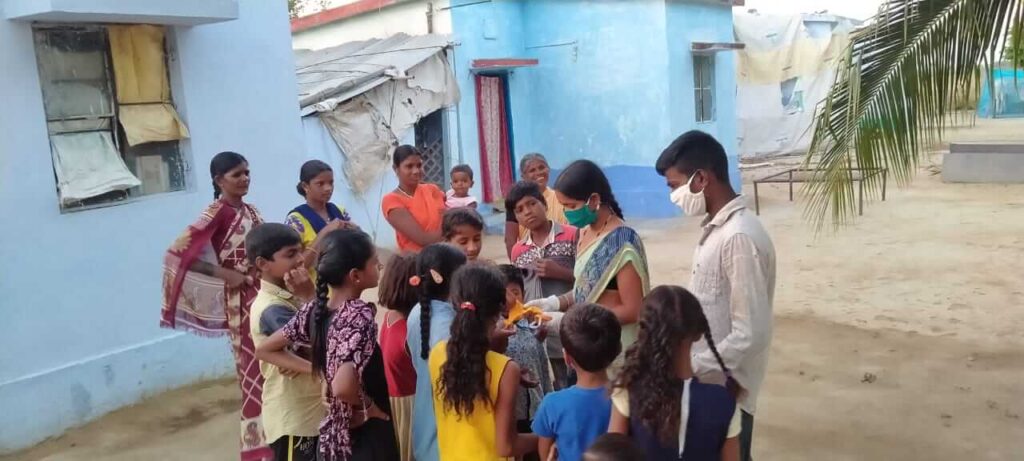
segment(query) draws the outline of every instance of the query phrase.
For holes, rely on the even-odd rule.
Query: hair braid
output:
[[[709,328],[709,326],[705,331],[703,336],[709,348],[722,370],[726,378],[725,386],[730,394],[734,398],[738,398],[741,390],[739,384],[732,375],[731,371],[725,364],[716,346]]]
[[[603,203],[610,207],[613,213],[620,219],[624,219],[624,216],[621,207],[613,195],[609,195],[608,197],[601,197]]]
[[[327,308],[329,287],[325,276],[321,275],[317,278],[316,287],[316,292],[315,307],[310,310],[308,322],[309,326],[312,352],[311,363],[314,374],[318,374],[322,377],[326,378],[327,358],[327,337],[330,314]]]
[[[428,295],[429,290],[424,284],[433,283],[429,276],[425,277],[421,277],[421,287],[419,291],[419,302],[421,311],[420,320],[421,348],[420,354],[421,358],[425,360],[429,357],[430,347],[431,302],[430,298]]]

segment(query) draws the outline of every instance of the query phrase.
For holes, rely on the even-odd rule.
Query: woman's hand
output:
[[[536,307],[545,312],[558,312],[561,308],[561,302],[558,296],[554,295],[530,301],[524,304],[529,307]]]

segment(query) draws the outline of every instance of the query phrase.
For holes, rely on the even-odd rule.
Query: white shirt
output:
[[[739,406],[748,413],[754,414],[758,392],[764,378],[773,326],[773,301],[776,273],[775,253],[773,243],[757,217],[744,205],[744,196],[738,196],[703,224],[703,235],[694,253],[690,290],[700,302],[708,320],[713,339],[723,361],[746,392],[739,400]],[[694,344],[693,368],[698,376],[721,372],[721,367],[704,340]]]

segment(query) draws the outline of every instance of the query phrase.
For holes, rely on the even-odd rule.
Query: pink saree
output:
[[[218,266],[244,273],[251,273],[244,247],[245,236],[255,226],[264,222],[257,210],[247,203],[236,209],[218,200],[209,206],[194,224],[188,227],[168,250],[165,256],[163,283],[163,303],[160,323],[161,327],[187,331],[202,336],[212,337],[226,335],[230,337],[242,394],[241,423],[241,461],[272,459],[272,453],[265,439],[261,421],[262,378],[249,328],[249,311],[258,288],[247,285],[233,289],[229,288],[219,279],[187,270],[195,261],[205,261]]]

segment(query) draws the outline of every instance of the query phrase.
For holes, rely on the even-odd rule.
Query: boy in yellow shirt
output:
[[[251,264],[259,269],[261,276],[260,289],[251,307],[249,322],[254,345],[258,346],[293,317],[304,302],[313,297],[314,288],[303,265],[303,247],[299,234],[285,224],[266,223],[256,227],[246,237],[246,252]],[[311,372],[308,353],[293,350],[297,355],[294,359],[304,361],[309,371],[296,376],[262,360],[260,366],[264,381],[262,392],[262,419],[264,430],[278,461],[313,461],[317,460],[319,425],[325,414],[321,401],[321,386]]]

